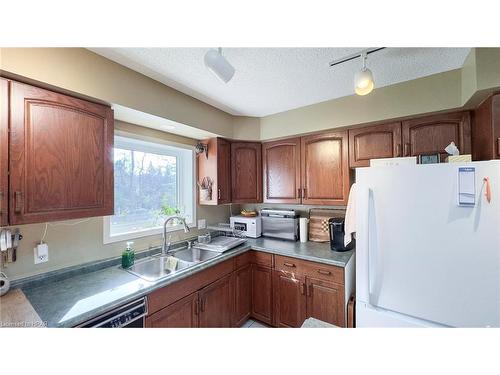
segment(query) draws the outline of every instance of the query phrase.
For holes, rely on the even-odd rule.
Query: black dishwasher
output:
[[[145,317],[147,314],[147,305],[145,297],[111,310],[77,326],[81,328],[143,328]]]

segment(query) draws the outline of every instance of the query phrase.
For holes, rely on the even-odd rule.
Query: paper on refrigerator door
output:
[[[458,206],[475,206],[475,167],[458,167]]]

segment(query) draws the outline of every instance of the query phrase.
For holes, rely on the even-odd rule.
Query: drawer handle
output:
[[[15,213],[18,214],[22,212],[22,192],[20,191],[16,191],[15,194]]]
[[[316,271],[320,274],[325,275],[331,275],[331,271],[329,271],[319,269]]]
[[[284,262],[283,265],[289,267],[296,267],[295,264],[286,262]]]

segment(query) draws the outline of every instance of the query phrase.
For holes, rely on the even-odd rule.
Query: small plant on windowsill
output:
[[[159,216],[163,219],[167,218],[167,217],[180,214],[180,210],[176,207],[169,206],[168,204],[165,204],[161,206],[161,207]],[[177,220],[173,220],[171,223],[172,226],[180,224]]]

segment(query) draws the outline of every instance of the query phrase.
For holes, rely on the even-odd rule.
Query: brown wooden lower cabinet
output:
[[[307,317],[312,317],[335,325],[341,327],[345,326],[344,299],[344,286],[325,281],[312,278],[306,278],[307,290]]]
[[[235,303],[234,327],[239,327],[245,323],[250,317],[252,310],[252,273],[251,264],[247,264],[234,272]]]
[[[231,327],[232,323],[233,299],[234,301],[233,289],[231,281],[231,275],[228,275],[199,291],[199,327],[208,328],[214,328]]]
[[[151,315],[146,318],[146,327],[151,328],[191,328],[198,327],[198,293],[193,293]]]
[[[273,291],[272,269],[268,267],[252,264],[252,317],[264,323],[271,325],[273,321],[273,296],[272,289]]]
[[[250,317],[272,326],[283,327],[300,327],[307,317],[313,317],[340,327],[345,327],[344,272],[342,268],[263,252],[251,251],[232,259],[228,260],[171,285],[154,291],[148,297],[148,306],[150,314],[146,319],[146,327],[166,328],[183,327],[241,327]]]
[[[276,326],[281,327],[300,327],[306,318],[306,302],[305,281],[302,277],[298,277],[290,273],[286,273],[282,271],[274,271],[274,293],[275,309],[274,313]]]

